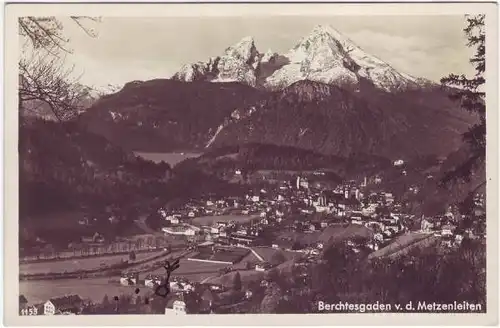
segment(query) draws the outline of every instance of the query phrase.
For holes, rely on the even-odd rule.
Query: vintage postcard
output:
[[[6,325],[279,325],[386,324],[490,325],[498,322],[498,20],[495,3],[317,4],[187,3],[183,4],[7,4],[5,14],[5,132],[4,298]]]

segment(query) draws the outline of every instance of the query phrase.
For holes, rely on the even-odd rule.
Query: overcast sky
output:
[[[212,56],[221,55],[226,48],[246,36],[253,36],[258,50],[263,53],[269,49],[283,53],[290,49],[303,37],[310,33],[314,26],[320,24],[331,25],[356,43],[367,52],[377,56],[399,70],[417,77],[423,77],[437,81],[442,77],[452,72],[469,74],[474,73],[468,61],[471,51],[465,45],[466,40],[463,34],[464,16],[332,16],[330,17],[288,17],[192,18],[188,17],[176,18],[103,18],[101,23],[94,25],[99,35],[94,39],[89,37],[74,24],[70,23],[65,24],[64,34],[70,39],[70,47],[74,50],[68,61],[75,64],[77,73],[82,74],[81,82],[90,86],[101,87],[109,84],[120,85],[133,80],[145,80],[155,78],[168,78],[184,64],[207,59]]]

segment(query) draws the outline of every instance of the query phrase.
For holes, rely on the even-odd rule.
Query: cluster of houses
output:
[[[484,196],[480,195],[476,195],[474,198],[474,209],[472,215],[474,217],[472,226],[466,228],[460,227],[460,222],[465,219],[465,215],[460,215],[459,217],[450,210],[443,215],[432,217],[422,217],[420,223],[420,231],[424,233],[433,234],[438,237],[441,237],[441,245],[449,248],[460,246],[464,239],[476,239],[485,237],[485,225]]]
[[[202,283],[204,284],[197,284],[192,290],[186,291],[179,291],[175,292],[170,296],[165,308],[165,315],[207,314],[214,313],[222,313],[222,308],[249,301],[253,297],[253,292],[249,289],[238,291],[236,291],[218,284]]]
[[[162,208],[157,211],[168,225],[162,229],[165,234],[176,235],[193,236],[202,234],[206,240],[213,240],[226,245],[254,245],[262,231],[269,227],[278,229],[283,228],[289,228],[294,229],[298,232],[309,232],[320,231],[332,224],[347,223],[363,225],[376,231],[376,236],[371,246],[375,251],[380,244],[386,242],[397,235],[407,230],[402,222],[409,216],[398,213],[400,207],[392,193],[386,192],[370,193],[366,192],[367,177],[362,182],[348,181],[333,188],[326,188],[310,182],[307,177],[299,176],[292,180],[281,182],[272,186],[257,190],[242,197],[229,197],[218,199],[212,198],[186,204],[182,209],[171,211]],[[253,218],[244,223],[222,221],[215,221],[211,226],[196,226],[191,222],[195,217],[208,215],[215,216],[229,214],[247,215]],[[380,183],[381,177],[375,176],[370,178],[369,184]],[[301,220],[290,221],[292,216],[297,213],[301,215]]]
[[[81,314],[82,310],[84,306],[84,302],[82,298],[78,295],[67,295],[59,297],[51,298],[45,302],[32,305],[29,305],[27,298],[23,295],[19,295],[19,307],[20,315],[70,315]]]
[[[139,279],[139,273],[136,272],[132,273],[123,273],[120,279],[120,284],[124,286],[145,286],[150,288],[154,288],[159,285],[163,283],[165,278],[160,275],[155,275],[149,274],[144,277],[144,279]],[[194,288],[192,283],[188,280],[182,277],[177,276],[172,278],[169,282],[169,286],[170,290],[175,292],[179,291],[183,291],[187,292],[192,290]]]
[[[182,277],[174,277],[170,282],[170,293],[166,296],[167,298],[164,314],[169,315],[201,314],[214,313],[218,307],[232,304],[236,302],[242,302],[252,297],[252,290],[247,290],[236,292],[227,287],[220,284],[206,283],[194,283]],[[147,275],[144,280],[137,280],[137,284],[144,284],[149,287],[153,288],[160,284],[162,278],[158,276]],[[128,277],[124,277],[124,285],[130,282]]]
[[[201,234],[205,240],[215,241],[220,244],[245,246],[258,245],[263,239],[258,237],[268,228],[276,230],[291,230],[302,233],[322,231],[329,226],[341,223],[348,224],[362,225],[374,231],[373,239],[366,245],[375,251],[397,236],[408,231],[407,224],[415,219],[412,215],[402,213],[401,206],[393,193],[384,191],[370,192],[367,186],[380,184],[383,179],[379,176],[366,177],[361,181],[347,181],[332,188],[323,186],[313,179],[324,172],[314,172],[313,176],[298,176],[293,179],[283,180],[252,192],[242,197],[210,198],[187,204],[181,209],[170,213],[164,209],[158,210],[163,219],[170,224],[162,230],[167,234],[192,236]],[[191,223],[193,218],[206,215],[215,216],[228,214],[247,215],[252,218],[243,223],[216,221],[210,226],[197,226]],[[404,160],[397,160],[392,164],[396,167],[404,168]],[[475,200],[478,204],[485,201],[479,195]],[[418,187],[410,186],[410,191],[418,192]],[[448,229],[441,234],[446,237]],[[318,252],[311,247],[311,252]]]

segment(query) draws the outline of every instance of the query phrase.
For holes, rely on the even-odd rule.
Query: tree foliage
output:
[[[458,166],[446,174],[443,180],[445,183],[453,180],[460,179],[469,180],[474,170],[485,163],[486,147],[486,114],[485,93],[484,88],[485,80],[484,76],[485,70],[485,15],[479,15],[475,16],[466,16],[467,24],[464,31],[468,41],[467,46],[476,49],[470,61],[475,70],[475,75],[469,78],[464,75],[451,74],[441,80],[441,84],[454,88],[451,97],[454,100],[458,101],[463,109],[478,116],[478,123],[474,124],[463,136],[464,141],[470,146],[470,155]]]
[[[276,282],[272,282],[268,287],[265,292],[264,298],[262,300],[260,310],[261,313],[276,313],[276,311],[279,305],[282,295],[282,291]]]
[[[234,278],[233,283],[233,289],[236,291],[241,291],[242,287],[242,282],[241,277],[239,272],[237,272]]]
[[[281,251],[278,251],[272,255],[270,262],[273,265],[279,265],[286,261],[286,257],[285,256]]]
[[[129,260],[131,261],[135,261],[136,259],[136,253],[133,251],[132,250],[129,254]]]
[[[363,256],[351,252],[342,244],[333,245],[325,250],[322,262],[311,264],[300,270],[293,270],[289,273],[280,272],[272,278],[270,284],[262,297],[261,306],[257,311],[265,313],[309,313],[318,311],[317,302],[322,301],[326,303],[346,302],[355,303],[372,303],[377,302],[393,304],[421,301],[441,303],[466,302],[481,304],[483,313],[486,309],[485,256],[485,245],[477,241],[465,239],[458,249],[441,248],[439,244],[423,249],[417,249],[397,258],[381,258],[368,260]]]

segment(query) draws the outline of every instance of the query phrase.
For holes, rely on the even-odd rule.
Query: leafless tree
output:
[[[35,17],[31,16],[19,18],[19,33],[25,40],[23,51],[19,60],[19,109],[36,111],[38,107],[45,106],[53,113],[56,119],[63,120],[70,118],[79,111],[84,97],[88,96],[90,90],[78,83],[78,78],[72,78],[73,68],[67,69],[64,64],[66,55],[73,52],[68,46],[69,40],[63,34],[63,23],[54,17]],[[93,28],[89,28],[87,24],[89,21],[98,22],[100,18],[70,16],[71,21],[79,26],[83,32],[92,37],[97,36]]]

